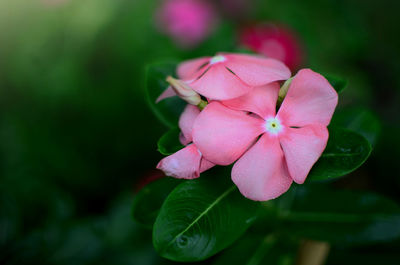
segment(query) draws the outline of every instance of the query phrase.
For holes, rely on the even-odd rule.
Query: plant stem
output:
[[[317,241],[309,240],[304,240],[301,244],[299,249],[299,253],[297,258],[296,265],[323,265],[325,262],[330,250],[330,245],[326,242]]]

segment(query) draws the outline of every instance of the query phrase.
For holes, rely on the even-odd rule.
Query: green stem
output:
[[[262,260],[274,245],[276,243],[276,239],[274,235],[271,234],[271,235],[266,236],[254,253],[247,264],[245,265],[257,265],[261,264]]]

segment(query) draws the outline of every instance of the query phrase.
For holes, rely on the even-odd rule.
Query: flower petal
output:
[[[203,157],[202,158],[200,164],[200,173],[201,173],[213,167],[214,165],[215,167],[215,164],[209,161]]]
[[[196,119],[200,112],[199,108],[196,106],[188,104],[181,115],[179,121],[179,127],[181,130],[182,134],[180,138],[180,140],[183,145],[187,145],[188,143],[192,142],[192,130],[195,119]]]
[[[170,86],[165,90],[164,91],[156,100],[156,104],[157,103],[164,99],[172,97],[177,95],[174,90],[173,90],[171,86]]]
[[[228,165],[232,163],[242,155],[253,142],[263,131],[263,120],[248,115],[244,112],[229,109],[218,102],[212,102],[200,113],[195,122],[193,128],[193,141],[206,159],[218,165]]]
[[[225,66],[234,72],[242,81],[251,86],[259,86],[267,84],[272,82],[289,79],[291,76],[291,72],[288,67],[281,62],[277,60],[268,58],[261,56],[250,55],[236,54],[223,54],[227,59]]]
[[[184,179],[191,179],[198,178],[200,174],[200,164],[202,156],[194,144],[191,144],[182,149],[175,153],[162,159],[157,166],[157,168],[163,171],[168,176]]]
[[[317,123],[327,126],[330,122],[338,101],[338,94],[330,84],[323,76],[308,69],[304,69],[299,71],[292,81],[287,94],[282,104],[278,113],[278,117],[288,126],[303,126]]]
[[[271,116],[275,116],[276,110],[276,104],[280,87],[276,81],[267,85],[254,88],[252,91],[240,97],[221,102],[226,106],[233,109],[247,111],[255,113],[264,118]]]
[[[202,66],[208,63],[210,59],[210,57],[201,57],[203,58],[199,58],[185,61],[178,65],[177,70],[177,74],[180,79],[186,80],[190,80],[198,78],[202,73],[204,71],[200,71],[202,68],[203,70]],[[203,69],[206,70],[206,68]]]
[[[299,184],[303,184],[312,167],[322,154],[326,146],[329,135],[327,128],[322,125],[310,125],[300,128],[288,128],[283,135],[279,137],[280,141],[285,157],[290,175],[295,182]]]
[[[247,93],[253,89],[246,84],[235,75],[228,70],[222,63],[211,66],[199,79],[195,80],[189,84],[195,91],[211,100],[226,100],[241,96]]]
[[[274,137],[270,137],[264,134],[257,142],[254,146],[249,149],[234,165],[232,171],[232,179],[244,196],[252,200],[260,201],[264,201],[276,198],[288,190],[292,183],[292,181],[287,170],[282,150],[279,144],[278,138]]]

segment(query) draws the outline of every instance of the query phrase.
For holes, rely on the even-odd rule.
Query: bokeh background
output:
[[[370,189],[400,201],[400,66],[400,20],[398,16],[400,2],[395,0],[374,1],[370,0],[209,0],[203,10],[165,7],[168,0],[0,0],[0,264],[171,264],[157,256],[151,244],[151,233],[132,221],[131,208],[135,193],[147,180],[159,176],[154,168],[161,156],[157,151],[156,141],[166,131],[146,105],[144,90],[145,65],[153,62],[184,59],[213,54],[218,51],[252,50],[267,53],[273,51],[286,54],[294,72],[300,67],[309,67],[318,72],[334,74],[346,78],[349,84],[341,99],[342,107],[350,106],[377,118],[379,122],[369,125],[381,128],[379,138],[373,139],[375,149],[369,161],[357,172],[344,179],[342,184],[357,189]],[[400,261],[399,241],[386,244],[353,249],[333,248],[326,264],[397,264],[390,261]],[[273,38],[265,47],[263,38]],[[381,261],[387,259],[386,263],[371,263],[375,259]]]

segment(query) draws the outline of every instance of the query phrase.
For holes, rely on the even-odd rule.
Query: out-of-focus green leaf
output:
[[[291,265],[294,261],[294,256],[298,250],[294,247],[286,242],[279,241],[275,235],[271,234],[264,236],[249,234],[241,238],[233,245],[217,257],[213,265],[224,265],[228,264],[233,265],[261,265],[265,264],[284,265]]]
[[[168,84],[166,81],[167,76],[176,76],[175,72],[176,64],[174,63],[157,63],[148,65],[146,73],[146,88],[147,100],[149,105],[155,114],[159,119],[163,123],[170,128],[177,127],[179,117],[183,110],[186,104],[184,101],[177,97],[172,97],[168,98],[156,103],[157,98],[168,88]]]
[[[227,21],[223,21],[220,25],[214,29],[214,34],[208,39],[198,47],[192,51],[190,58],[202,57],[207,55],[212,56],[217,53],[222,51],[227,52],[231,52],[235,50],[237,46],[237,33],[235,29],[235,25]]]
[[[331,250],[327,262],[326,260],[326,265],[352,265],[356,264],[371,265],[381,264],[390,265],[398,265],[400,260],[400,254],[397,247],[392,251],[387,249],[383,250],[370,249],[360,250],[351,250],[340,248]]]
[[[353,108],[347,108],[339,110],[336,112],[331,123],[337,126],[343,127],[356,132],[362,135],[374,146],[381,130],[381,124],[379,119],[377,115],[372,111],[366,108],[360,107],[355,107]]]
[[[184,147],[180,142],[179,139],[180,129],[175,127],[171,129],[162,136],[159,140],[157,144],[158,146],[158,150],[161,154],[166,155],[170,155],[178,151]]]
[[[292,196],[292,202],[290,208],[277,212],[278,220],[280,220],[283,232],[295,236],[319,240],[327,241],[341,246],[355,244],[365,244],[383,241],[389,241],[400,237],[400,207],[392,201],[386,198],[376,194],[366,192],[346,191],[336,191],[324,188],[319,185],[309,185],[292,189],[286,196]],[[284,196],[279,199],[284,200]]]
[[[132,213],[134,220],[146,227],[151,229],[153,225],[161,207],[165,199],[172,190],[181,182],[180,180],[168,177],[164,177],[149,184],[144,187],[136,196],[133,204]]]
[[[329,139],[325,150],[320,158],[313,167],[307,179],[308,181],[313,180],[322,180],[331,179],[343,176],[350,173],[355,170],[363,164],[369,156],[372,150],[370,143],[362,136],[349,130],[340,128],[330,127],[329,130]]]
[[[340,78],[339,77],[328,74],[329,75],[324,75],[325,77],[337,92],[337,93],[341,93],[346,87],[348,82],[347,81],[347,80]]]
[[[212,176],[184,182],[174,189],[164,202],[153,228],[153,243],[158,253],[165,258],[177,261],[196,261],[203,260],[217,253],[231,244],[240,237],[257,217],[259,203],[251,201],[242,196],[235,186],[228,178],[223,179],[226,175],[213,174]]]

